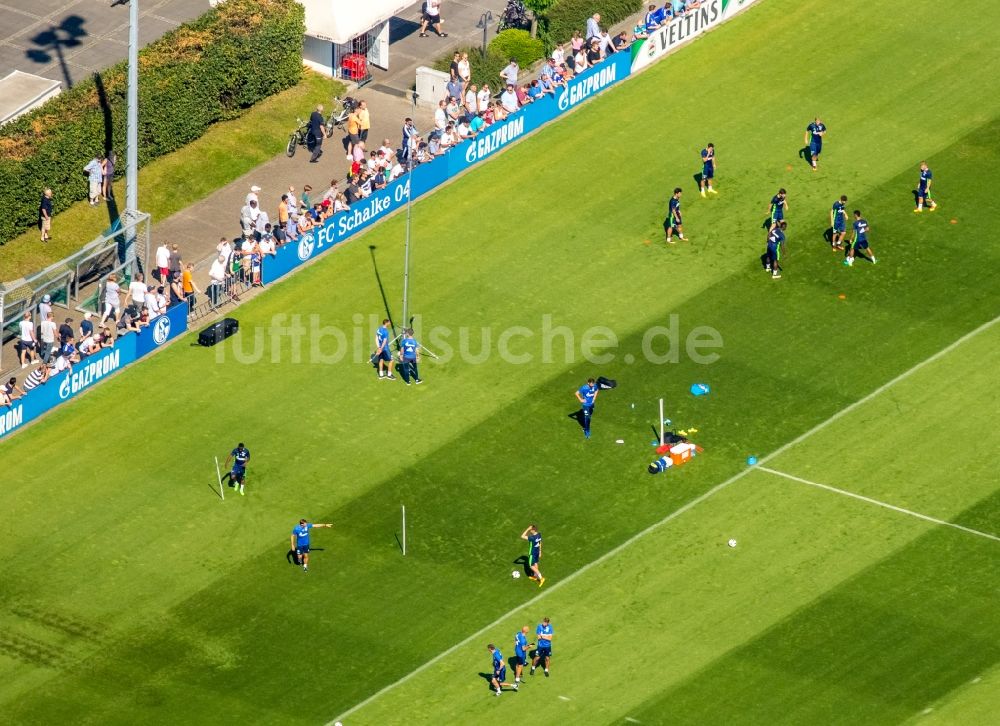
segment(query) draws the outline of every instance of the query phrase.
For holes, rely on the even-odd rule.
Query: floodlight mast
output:
[[[413,146],[411,142],[411,136],[407,135],[406,140],[406,157],[408,162],[406,187],[407,187],[406,227],[404,249],[404,272],[402,310],[404,328],[409,326],[409,302],[408,298],[409,288],[409,279],[412,203],[412,172],[414,164]],[[418,95],[414,90],[411,96],[411,117],[415,115],[415,105]]]

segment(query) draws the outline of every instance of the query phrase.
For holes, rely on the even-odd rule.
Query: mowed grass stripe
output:
[[[733,473],[750,442],[769,449],[991,316],[979,298],[934,296],[927,312],[918,303],[926,289],[991,289],[990,247],[970,244],[961,266],[944,269],[919,248],[961,249],[957,236],[941,238],[943,218],[913,219],[905,193],[884,208],[901,203],[913,265],[855,271],[844,308],[829,287],[827,304],[812,293],[842,279],[808,251],[785,288],[762,286],[753,271],[763,205],[773,191],[759,164],[768,148],[789,156],[801,138],[799,117],[810,99],[782,99],[765,110],[788,123],[792,144],[772,126],[733,133],[726,163],[733,173],[732,204],[698,207],[707,245],[671,254],[641,244],[640,232],[658,228],[664,188],[691,167],[692,150],[703,144],[702,76],[685,78],[665,63],[670,88],[627,84],[478,171],[478,184],[455,184],[429,200],[416,226],[419,310],[435,323],[522,323],[552,309],[577,331],[599,320],[633,332],[675,310],[721,327],[727,353],[711,374],[717,396],[699,406],[679,396],[698,369],[694,366],[636,367],[627,374],[628,396],[603,399],[598,424],[601,434],[648,429],[648,415],[623,408],[633,397],[643,410],[667,391],[687,420],[701,424],[712,454],[668,488],[652,487],[639,466],[649,449],[582,449],[564,418],[570,391],[593,366],[518,368],[488,365],[430,369],[428,393],[406,398],[391,388],[375,390],[363,366],[179,365],[173,350],[85,397],[46,433],[25,432],[26,479],[10,509],[26,513],[9,542],[31,537],[31,515],[49,516],[64,556],[43,580],[20,552],[11,558],[17,590],[6,595],[85,614],[129,635],[121,647],[88,662],[87,676],[59,679],[44,695],[47,713],[78,712],[83,688],[95,713],[153,708],[190,717],[208,708],[219,660],[190,652],[191,637],[203,638],[241,664],[240,697],[228,715],[251,718],[287,707],[317,719],[344,705],[424,660],[443,632],[467,632],[520,599],[493,582],[493,568],[506,563],[496,544],[526,516],[544,515],[556,580]],[[619,92],[639,128],[661,129],[662,114],[651,100],[676,95],[672,124],[653,140],[665,163],[640,182],[647,195],[609,184],[604,217],[577,203],[568,216],[554,192],[540,214],[536,181],[567,184],[581,168],[579,147],[541,144],[578,130],[608,128],[608,104]],[[349,321],[361,295],[377,299],[366,249],[354,242],[244,309],[245,330],[293,309]],[[796,176],[796,223],[811,228],[841,185],[817,180],[861,169],[861,188],[872,194],[915,163],[900,136],[857,136],[841,123],[842,140],[817,178]],[[120,470],[88,481],[84,492],[48,483],[77,480],[76,447],[56,443],[67,432],[84,431],[109,410],[122,411],[130,431],[165,431],[152,456],[141,448],[119,452]],[[248,430],[268,443],[254,452],[260,486],[239,510],[208,507],[200,480],[222,438]],[[327,574],[304,583],[279,567],[289,521],[323,511],[350,526],[330,534]],[[972,160],[945,158],[935,170],[951,184],[949,204],[975,199],[982,211],[991,203],[984,189],[957,186],[996,164],[991,149]],[[287,653],[326,645],[310,662],[337,687],[289,695]],[[423,527],[413,559],[400,564],[392,536],[399,500],[418,501],[413,525]],[[379,621],[386,648],[359,634],[357,626],[401,594],[423,617],[389,611]],[[761,117],[760,84],[746,84],[715,106],[722,118],[738,109]],[[773,64],[797,46],[752,42],[770,36],[760,27],[733,35]],[[393,220],[363,240],[379,243],[379,253],[398,257],[401,220]],[[529,191],[513,207],[495,201],[496,182],[519,178]],[[142,648],[144,633],[163,627],[156,663],[176,654],[183,667],[161,669]],[[141,680],[156,672],[138,701],[131,692],[109,693],[93,684]],[[973,87],[992,72],[989,64],[962,73],[955,89]],[[931,125],[931,146],[953,137],[954,126],[944,116]],[[867,378],[851,375],[839,361],[866,352]],[[232,617],[251,602],[264,637]],[[970,212],[957,229],[974,236],[990,226]],[[772,373],[780,360],[778,402],[758,382]],[[288,589],[318,606],[287,613]],[[901,118],[919,113],[921,100],[897,98]],[[108,555],[109,531],[120,541],[143,543]],[[908,55],[904,44],[887,44],[886,63]],[[195,705],[182,696],[195,682],[207,695]],[[512,207],[526,222],[514,239],[509,236]],[[588,253],[601,259],[589,277],[579,271]],[[542,152],[549,165],[542,177],[532,166]],[[736,83],[741,75],[727,67],[719,82]],[[134,400],[149,400],[149,411],[124,409]],[[932,79],[926,89],[931,96],[950,79]],[[622,146],[611,159],[629,160],[635,153]],[[172,610],[162,624],[145,613]],[[360,649],[373,655],[363,660],[343,656]],[[398,292],[398,274],[384,278]],[[863,65],[851,56],[844,68]]]

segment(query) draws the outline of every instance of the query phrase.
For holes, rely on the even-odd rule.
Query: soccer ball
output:
[[[521,573],[519,570],[516,570],[512,571],[511,575],[513,579],[518,579],[521,577]]]
[[[737,540],[735,539],[729,539],[727,543],[729,547],[734,548],[737,546]]]

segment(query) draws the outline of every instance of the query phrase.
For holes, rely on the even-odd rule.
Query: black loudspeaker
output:
[[[204,330],[199,335],[198,340],[198,344],[206,347],[210,347],[238,332],[239,324],[237,320],[233,318],[226,318],[215,323]]]

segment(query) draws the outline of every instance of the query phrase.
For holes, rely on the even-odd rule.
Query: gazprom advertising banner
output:
[[[700,6],[651,33],[648,38],[637,41],[631,47],[632,61],[631,68],[633,72],[650,64],[677,48],[732,17],[753,4],[757,0],[703,0]]]
[[[15,401],[10,409],[0,407],[0,438],[4,437],[53,408],[69,400],[132,363],[187,330],[187,304],[181,304],[173,307],[165,314],[154,319],[149,326],[136,333],[127,334],[118,338],[113,348],[103,349],[73,365],[71,370],[52,377],[45,383],[29,391],[26,396]]]
[[[615,53],[608,61],[577,76],[554,96],[548,96],[527,106],[513,116],[490,127],[474,139],[462,143],[434,161],[417,166],[412,172],[388,187],[353,205],[349,211],[333,216],[320,228],[303,235],[296,241],[280,247],[274,256],[264,259],[262,277],[265,284],[275,281],[309,259],[342,242],[405,205],[412,190],[414,200],[427,193],[446,181],[513,143],[589,98],[627,77],[631,71],[632,60],[627,52]]]

